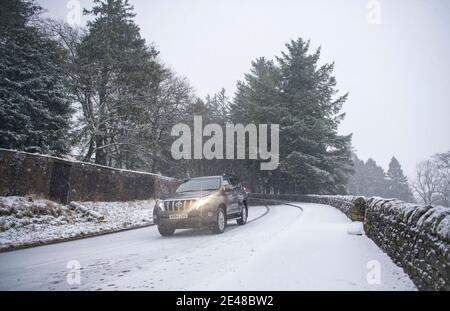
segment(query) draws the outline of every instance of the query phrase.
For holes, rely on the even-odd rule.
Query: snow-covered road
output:
[[[333,207],[315,204],[299,203],[303,210],[290,206],[251,207],[249,224],[241,228],[231,221],[225,234],[217,236],[206,231],[192,230],[177,231],[175,237],[163,238],[158,233],[156,227],[142,229],[64,243],[0,254],[0,290],[223,290],[414,290],[415,286],[403,271],[399,268],[367,237],[347,234],[351,223],[344,215]],[[80,262],[80,284],[68,284],[68,280],[76,280],[67,265]]]

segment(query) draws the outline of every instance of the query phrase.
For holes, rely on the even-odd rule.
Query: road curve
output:
[[[174,237],[164,238],[159,235],[156,227],[152,227],[81,240],[0,254],[0,290],[246,290],[313,290],[317,289],[362,290],[410,290],[415,288],[407,276],[365,236],[354,236],[346,233],[351,224],[343,214],[329,206],[301,203],[302,210],[293,206],[251,207],[249,213],[249,223],[242,227],[235,225],[235,221],[230,221],[226,233],[222,235],[213,235],[204,230],[179,230]],[[379,284],[373,284],[367,280],[371,261],[379,263]],[[73,271],[67,264],[80,263],[81,269]],[[73,273],[80,276],[80,282],[74,282]]]

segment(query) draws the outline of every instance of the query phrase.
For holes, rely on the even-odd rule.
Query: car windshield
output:
[[[178,193],[189,192],[197,191],[216,190],[220,188],[221,183],[221,179],[219,178],[203,178],[201,179],[193,179],[184,183],[180,186],[176,192]]]

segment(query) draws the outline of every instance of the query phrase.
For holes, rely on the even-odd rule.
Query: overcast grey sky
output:
[[[413,176],[416,163],[435,153],[450,150],[450,102],[449,98],[450,82],[450,36],[447,32],[450,28],[450,0],[379,0],[381,11],[381,24],[368,24],[367,16],[375,11],[367,8],[370,0],[289,0],[273,1],[248,0],[131,0],[137,14],[135,21],[141,28],[142,36],[149,42],[153,42],[161,52],[161,59],[179,74],[187,77],[199,96],[217,92],[224,86],[230,96],[234,94],[236,83],[249,70],[251,61],[260,56],[271,58],[279,54],[288,40],[300,37],[310,39],[313,47],[322,46],[322,62],[336,61],[335,73],[340,91],[350,93],[349,99],[344,107],[347,117],[340,129],[341,133],[354,133],[353,143],[361,159],[373,158],[386,169],[390,159],[395,154],[409,176]],[[65,18],[69,12],[67,8],[68,0],[37,0],[52,17]],[[82,8],[90,6],[92,1],[80,0]]]

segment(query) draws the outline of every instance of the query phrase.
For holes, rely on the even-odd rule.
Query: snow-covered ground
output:
[[[159,235],[156,228],[152,227],[81,240],[0,254],[0,290],[203,290],[415,290],[416,288],[405,273],[367,237],[359,234],[358,230],[343,214],[333,207],[323,205],[300,203],[304,211],[291,206],[250,207],[250,222],[242,228],[230,220],[228,230],[222,235],[213,235],[204,230],[179,230],[174,237],[164,238]],[[74,274],[80,276],[80,282],[74,282]],[[80,269],[76,269],[74,263],[80,263]]]
[[[98,234],[112,232],[149,225],[152,223],[154,201],[118,202],[72,203],[68,206],[61,205],[47,200],[35,199],[31,197],[0,197],[0,251],[17,247],[30,246],[42,244]]]

